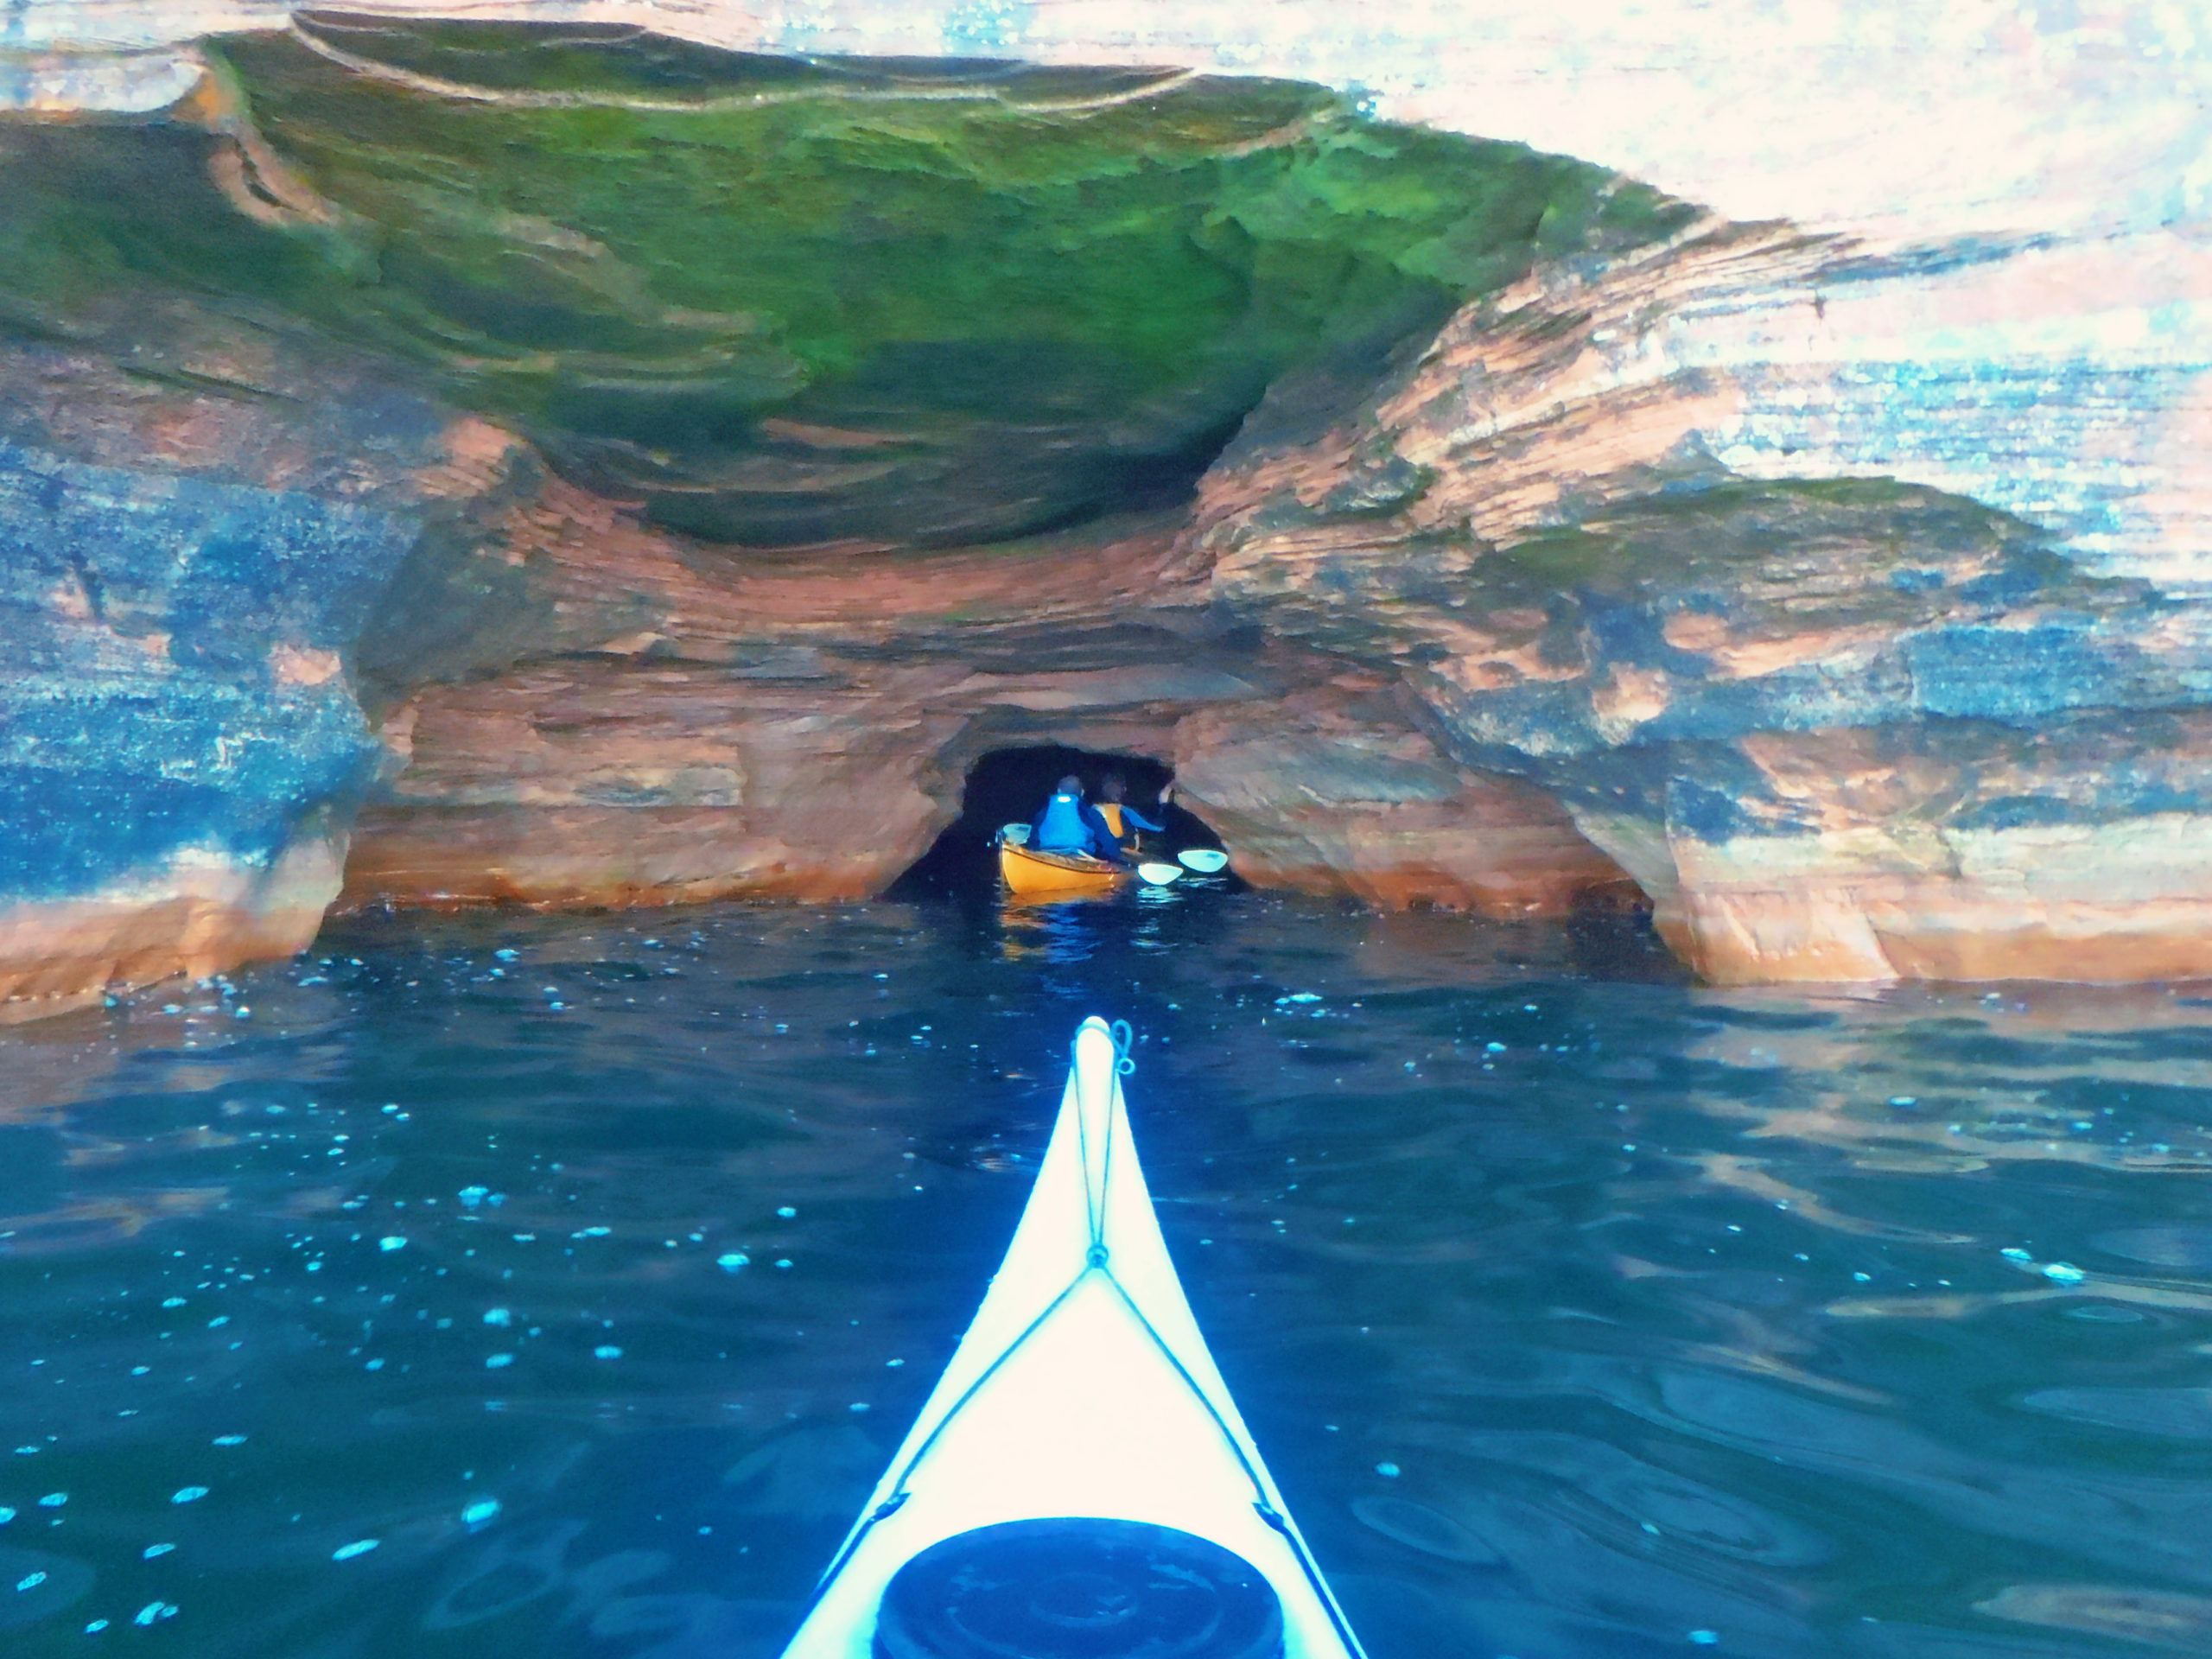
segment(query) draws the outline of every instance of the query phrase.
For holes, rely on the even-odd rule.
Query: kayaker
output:
[[[1098,803],[1096,810],[1116,837],[1118,846],[1134,846],[1138,830],[1158,834],[1165,832],[1165,823],[1154,822],[1127,804],[1125,782],[1118,773],[1109,773],[1101,780]],[[1171,791],[1163,788],[1159,801],[1164,805]]]
[[[1119,867],[1128,864],[1115,831],[1096,806],[1084,800],[1080,781],[1073,775],[1064,776],[1033,823],[1030,846],[1039,850],[1087,854]]]

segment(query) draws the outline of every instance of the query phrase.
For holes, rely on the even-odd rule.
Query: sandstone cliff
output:
[[[1712,979],[2142,978],[2212,973],[2201,454],[2204,261],[2120,197],[2101,224],[2069,197],[1993,227],[1938,193],[1898,198],[1919,219],[1745,222],[1560,156],[1378,119],[1319,86],[1154,67],[1014,65],[791,60],[606,26],[444,25],[313,13],[278,29],[134,51],[60,50],[56,10],[12,60],[17,118],[0,123],[0,993],[18,1014],[303,946],[330,903],[657,903],[729,894],[842,899],[880,892],[952,817],[966,766],[994,747],[1056,741],[1160,759],[1255,880],[1388,904],[1547,913],[1640,887],[1669,943]],[[1723,168],[1714,197],[1758,198]]]

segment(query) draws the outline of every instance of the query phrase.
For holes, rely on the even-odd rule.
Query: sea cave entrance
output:
[[[991,840],[1001,825],[1032,819],[1061,777],[1072,773],[1082,781],[1086,795],[1095,798],[1107,776],[1120,776],[1132,805],[1166,827],[1159,842],[1170,849],[1221,847],[1220,838],[1197,816],[1173,802],[1157,805],[1160,792],[1173,783],[1173,768],[1154,758],[1049,744],[999,748],[983,753],[969,770],[963,786],[960,815],[893,884],[885,897],[903,900],[995,896],[998,870]]]

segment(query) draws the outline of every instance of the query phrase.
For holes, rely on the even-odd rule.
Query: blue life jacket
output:
[[[1077,795],[1056,792],[1038,818],[1031,843],[1043,849],[1066,852],[1092,852],[1093,837]]]

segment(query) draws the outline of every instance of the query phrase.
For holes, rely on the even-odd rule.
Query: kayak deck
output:
[[[1105,893],[1118,887],[1128,877],[1127,870],[1086,854],[1055,852],[1002,842],[999,848],[1001,873],[1009,891],[1017,895],[1061,893]]]
[[[951,1362],[831,1566],[785,1659],[870,1659],[883,1592],[903,1565],[934,1543],[995,1523],[1053,1517],[1087,1517],[1174,1528],[1231,1551],[1262,1574],[1281,1603],[1284,1659],[1360,1659],[1361,1651],[1289,1516],[1203,1340],[1168,1257],[1133,1145],[1119,1083],[1122,1052],[1103,1021],[1085,1020],[1052,1136],[1007,1255]]]

